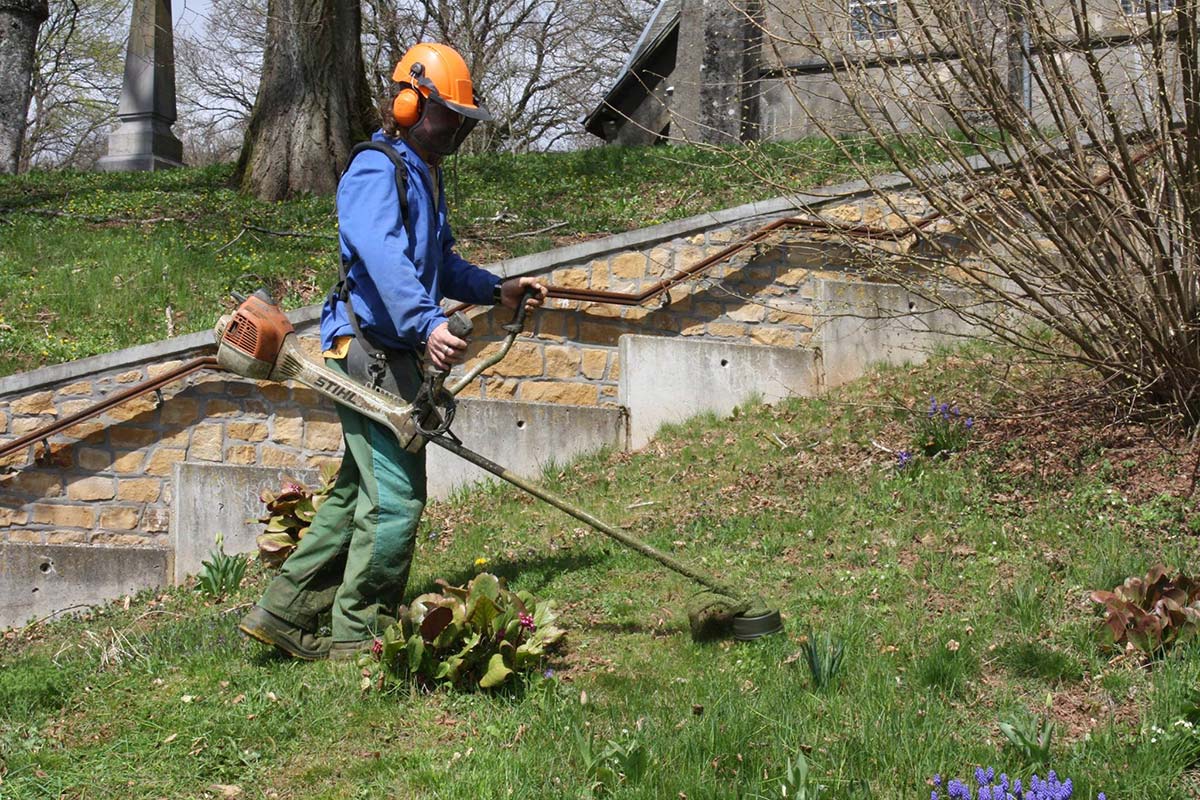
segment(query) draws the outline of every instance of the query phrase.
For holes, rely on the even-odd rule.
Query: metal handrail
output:
[[[47,439],[74,425],[98,415],[126,401],[151,391],[155,391],[174,381],[202,369],[221,369],[215,356],[205,356],[186,363],[157,377],[112,394],[91,407],[70,415],[9,442],[0,445],[0,459],[33,443]]]

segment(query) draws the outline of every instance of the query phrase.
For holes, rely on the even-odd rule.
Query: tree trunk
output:
[[[31,81],[38,30],[49,14],[48,0],[0,0],[0,174],[15,174],[18,168],[32,88]]]
[[[331,194],[352,147],[378,125],[366,80],[360,45],[361,13],[359,3],[346,0],[269,0],[267,37],[261,81],[240,156],[236,176],[243,190],[269,202],[302,193]]]

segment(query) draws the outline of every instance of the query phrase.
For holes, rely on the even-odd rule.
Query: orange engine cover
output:
[[[252,295],[245,300],[234,313],[224,333],[223,342],[255,359],[273,364],[277,359],[285,337],[294,332],[294,327],[276,304],[267,301],[257,295]]]

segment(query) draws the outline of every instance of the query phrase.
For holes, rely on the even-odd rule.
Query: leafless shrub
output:
[[[884,150],[932,210],[918,217],[895,205],[894,195],[879,186],[875,198],[892,212],[889,248],[879,248],[850,237],[887,277],[955,310],[1009,343],[1089,365],[1135,407],[1163,410],[1188,427],[1200,424],[1200,264],[1197,259],[1200,221],[1200,52],[1197,48],[1197,0],[861,0],[797,3],[775,0],[760,17],[765,57],[790,98],[778,99],[769,136],[790,137],[783,120],[835,137],[855,132]],[[1022,322],[992,312],[997,308],[1016,309]],[[965,288],[975,300],[970,304],[955,302]]]

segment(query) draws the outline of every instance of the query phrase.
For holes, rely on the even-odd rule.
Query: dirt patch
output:
[[[1111,722],[1117,729],[1135,727],[1140,719],[1140,713],[1136,705],[1129,701],[1119,704],[1114,703],[1105,692],[1097,687],[1086,684],[1065,687],[1053,693],[1048,710],[1044,700],[1030,703],[1029,711],[1036,715],[1045,709],[1059,732],[1058,740],[1066,744],[1072,744],[1098,728]]]
[[[1200,452],[1185,432],[1158,421],[1130,419],[1129,409],[1096,389],[1094,379],[1078,374],[1049,378],[1028,367],[1019,378],[1026,385],[1023,391],[998,404],[981,420],[979,446],[996,472],[1049,485],[1086,475],[1099,476],[1133,502],[1144,502],[1160,496],[1193,499],[1196,494]]]

